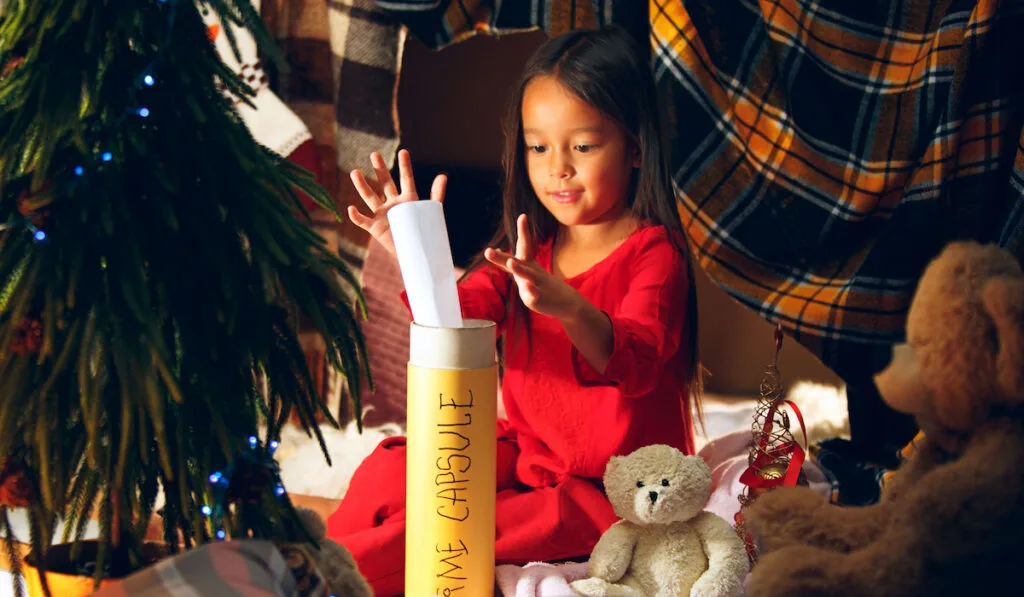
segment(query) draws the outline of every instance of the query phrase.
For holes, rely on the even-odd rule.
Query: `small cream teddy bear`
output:
[[[604,476],[605,489],[617,515],[623,519],[611,526],[598,541],[589,560],[589,578],[573,582],[571,586],[577,593],[586,597],[731,597],[740,593],[749,565],[743,542],[725,520],[703,509],[710,494],[713,473],[699,456],[687,456],[675,448],[665,445],[653,445],[641,448],[626,456],[613,457],[608,463]]]

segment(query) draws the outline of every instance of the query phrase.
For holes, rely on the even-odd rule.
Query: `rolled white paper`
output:
[[[418,325],[440,327],[461,328],[463,324],[457,289],[455,271],[441,202],[430,200],[403,202],[389,209],[387,214],[401,272],[414,320]]]

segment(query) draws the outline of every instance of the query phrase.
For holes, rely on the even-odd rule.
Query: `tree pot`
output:
[[[52,597],[77,597],[90,595],[98,589],[117,583],[119,578],[108,578],[101,580],[99,586],[95,585],[91,571],[94,570],[99,544],[92,540],[84,540],[77,559],[71,560],[71,543],[53,545],[47,552],[46,577]],[[27,595],[31,597],[45,597],[40,573],[37,567],[35,554],[29,554],[24,559],[23,573]],[[167,555],[167,550],[164,545],[156,543],[144,543],[142,549],[142,556],[146,566],[152,565]]]

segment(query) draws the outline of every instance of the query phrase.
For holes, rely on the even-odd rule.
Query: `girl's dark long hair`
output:
[[[564,86],[619,125],[640,152],[640,167],[634,171],[629,196],[633,216],[640,222],[663,225],[676,250],[684,256],[688,274],[687,323],[679,345],[689,349],[690,402],[698,421],[703,428],[703,371],[699,357],[696,282],[677,208],[664,145],[658,102],[650,67],[634,38],[620,27],[610,26],[595,30],[575,30],[546,41],[530,58],[511,96],[504,123],[505,145],[503,159],[504,180],[502,225],[488,246],[511,250],[515,245],[517,216],[526,213],[531,237],[538,244],[554,239],[559,223],[543,206],[532,189],[525,164],[525,145],[522,127],[522,105],[524,92],[529,82],[539,76],[553,76]],[[510,286],[506,322],[514,310],[526,330],[529,313]],[[468,270],[472,271],[484,262],[481,255]],[[510,342],[516,332],[508,329],[505,341]]]

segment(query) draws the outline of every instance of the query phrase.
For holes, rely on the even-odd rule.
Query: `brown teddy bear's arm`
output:
[[[831,505],[825,498],[806,487],[779,487],[757,498],[744,512],[745,520],[759,541],[761,552],[766,553],[794,544],[812,545],[840,552],[847,552],[874,541],[888,520],[889,508],[887,504],[850,508]]]
[[[592,551],[588,566],[590,576],[614,583],[621,579],[627,571],[632,560],[633,554],[641,528],[626,520],[621,520],[615,523],[604,532]]]
[[[999,541],[1023,530],[1019,513],[1024,491],[1024,465],[1020,456],[1024,451],[1024,431],[1019,421],[1004,419],[989,422],[977,430],[959,459],[936,468],[922,477],[912,488],[908,488],[901,509],[905,522],[917,530],[918,540],[924,543],[937,545],[955,541],[961,551],[982,550],[975,553],[989,553]]]

